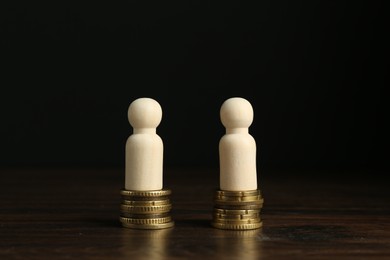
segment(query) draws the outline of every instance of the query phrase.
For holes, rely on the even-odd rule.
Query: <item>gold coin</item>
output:
[[[150,200],[146,201],[142,200],[122,200],[122,204],[128,205],[139,206],[151,206],[166,205],[170,204],[170,200],[168,199],[164,199],[166,200]]]
[[[131,201],[144,201],[148,202],[149,201],[163,200],[167,200],[171,197],[167,196],[144,196],[146,197],[138,196],[128,196],[122,195],[122,200]]]
[[[146,218],[144,219],[134,218],[120,217],[120,221],[123,223],[132,224],[143,225],[147,224],[148,225],[153,225],[165,223],[169,222],[172,220],[170,216],[166,216],[168,217],[156,218]]]
[[[214,213],[220,214],[233,215],[247,215],[258,214],[261,212],[258,210],[251,210],[241,209],[243,210],[226,209],[214,208]]]
[[[219,203],[221,204],[216,204],[216,206],[214,207],[224,210],[259,210],[262,208],[263,204],[236,204],[238,205],[231,204],[227,204]]]
[[[214,202],[218,205],[261,205],[265,202],[264,201],[263,199],[259,199],[251,201],[247,201],[229,200],[223,200],[215,199]]]
[[[120,209],[124,212],[136,214],[150,214],[152,213],[156,214],[168,212],[171,210],[172,206],[171,204],[164,205],[148,206],[137,206],[121,204]]]
[[[171,222],[156,224],[134,224],[123,222],[122,221],[122,226],[127,228],[136,229],[161,229],[170,228],[174,226],[174,221],[169,221]]]
[[[241,191],[229,191],[217,190],[216,192],[216,196],[220,196],[235,197],[253,196],[261,196],[261,191],[259,190]]]
[[[133,191],[122,189],[120,192],[121,195],[125,197],[156,197],[167,196],[171,194],[171,190],[169,189],[156,190],[148,191]]]
[[[242,202],[249,202],[258,201],[262,200],[262,199],[261,195],[251,196],[226,196],[218,195],[217,197],[216,195],[214,199],[220,201],[225,201]]]
[[[130,213],[123,211],[120,214],[121,217],[131,218],[140,219],[158,218],[166,217],[170,215],[169,212],[157,214],[152,213],[150,214],[138,214]]]
[[[214,213],[213,216],[214,218],[219,219],[226,219],[239,220],[252,219],[259,218],[260,216],[259,212],[255,212],[257,213],[249,214],[228,214]]]
[[[218,223],[229,224],[252,224],[256,223],[261,222],[260,216],[255,218],[245,219],[228,219],[214,218],[213,221]]]
[[[259,222],[251,224],[229,224],[217,222],[212,222],[211,225],[216,228],[220,229],[237,230],[245,230],[256,229],[262,227],[262,222]]]

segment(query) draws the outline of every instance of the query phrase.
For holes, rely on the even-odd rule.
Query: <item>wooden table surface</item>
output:
[[[218,172],[214,170],[192,169],[164,170],[164,187],[172,190],[171,200],[173,207],[171,212],[176,227],[160,230],[136,230],[123,228],[119,221],[121,199],[119,193],[124,184],[123,169],[14,169],[0,170],[0,259],[187,259],[370,259],[390,259],[390,188],[383,175],[373,172],[346,178],[343,172],[329,174],[325,171],[309,171],[305,174],[288,171],[262,172],[259,176],[259,185],[265,201],[262,211],[263,227],[257,230],[245,231],[232,231],[216,229],[210,226],[214,192],[218,185]]]

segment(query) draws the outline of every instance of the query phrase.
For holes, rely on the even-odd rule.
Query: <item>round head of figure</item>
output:
[[[128,111],[128,118],[130,123],[133,128],[156,128],[160,124],[162,117],[162,110],[160,105],[155,99],[149,98],[143,97],[145,98],[139,98],[133,101],[130,105]]]
[[[220,116],[222,124],[227,128],[248,128],[252,124],[254,115],[253,114],[253,110],[252,106],[249,101],[243,98],[239,97],[234,97],[226,100],[222,105],[220,111]]]

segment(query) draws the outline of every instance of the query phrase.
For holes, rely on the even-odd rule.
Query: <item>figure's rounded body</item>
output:
[[[162,116],[162,110],[158,102],[150,98],[139,98],[132,102],[129,107],[128,113],[129,121],[133,129],[133,134],[130,135],[126,143],[125,154],[125,190],[132,190],[147,191],[154,190],[161,190],[163,187],[163,141],[156,133],[156,127],[160,124]]]
[[[144,134],[133,134],[128,139],[126,143],[126,175],[125,188],[128,190],[160,190],[163,186],[163,144],[162,140],[158,135]]]
[[[220,165],[220,189],[223,190],[238,191],[253,190],[257,189],[256,154],[256,144],[254,138],[248,134],[226,134],[221,139],[219,143]]]

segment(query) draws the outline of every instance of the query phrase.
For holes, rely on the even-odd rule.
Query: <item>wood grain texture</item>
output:
[[[218,170],[165,170],[164,187],[172,190],[172,216],[175,221],[175,228],[162,230],[134,230],[123,228],[118,220],[121,199],[119,193],[124,184],[124,169],[2,169],[0,175],[0,259],[192,259],[386,259],[390,259],[390,194],[384,180],[359,178],[349,179],[320,174],[295,175],[291,172],[266,174],[259,177],[259,186],[266,202],[262,211],[263,228],[250,231],[229,231],[212,228],[210,224],[212,213],[214,192],[218,185]]]

